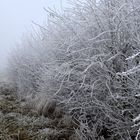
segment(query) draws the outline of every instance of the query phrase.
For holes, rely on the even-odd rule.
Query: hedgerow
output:
[[[48,21],[47,25],[39,26],[40,29],[38,35],[25,39],[21,45],[22,47],[17,49],[11,56],[9,67],[9,75],[17,88],[20,95],[25,98],[29,98],[33,100],[39,99],[39,103],[47,97],[47,100],[56,99],[59,107],[70,115],[80,123],[80,127],[74,131],[80,136],[80,139],[112,139],[116,140],[120,139],[139,139],[139,125],[134,125],[136,116],[140,113],[139,86],[139,72],[140,68],[139,63],[140,51],[140,13],[139,0],[98,0],[79,0],[72,3],[71,7],[61,15],[55,11],[46,9],[44,8],[48,15]]]

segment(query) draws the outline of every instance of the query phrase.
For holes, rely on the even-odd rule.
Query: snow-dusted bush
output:
[[[41,45],[36,42],[36,40],[30,39],[31,40],[25,39],[27,40],[23,40],[22,45],[22,47],[17,48],[14,50],[13,51],[9,59],[9,77],[10,79],[18,89],[19,94],[23,95],[24,97],[32,94],[37,92],[38,82],[39,78],[40,80],[40,69],[42,64],[41,55],[42,57],[41,51],[39,51],[37,50],[41,48],[36,46]]]
[[[16,50],[10,60],[9,74],[22,95],[36,95],[36,98],[44,97],[57,99],[60,104],[58,105],[64,104],[63,109],[65,110],[75,118],[80,121],[81,125],[80,131],[76,132],[84,138],[90,137],[93,139],[103,138],[118,139],[132,139],[137,136],[136,134],[137,126],[134,130],[131,126],[134,119],[139,113],[139,73],[140,29],[140,7],[138,7],[140,4],[139,0],[133,0],[129,1],[125,0],[102,0],[98,1],[94,0],[80,0],[75,2],[71,8],[62,15],[57,14],[57,12],[44,9],[50,16],[48,23],[45,27],[40,26],[40,33],[38,39],[26,39],[22,45],[23,47]]]

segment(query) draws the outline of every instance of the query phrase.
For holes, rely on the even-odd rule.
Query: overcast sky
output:
[[[60,10],[61,12],[61,8],[62,6],[66,7],[66,1],[68,0],[0,0],[0,69],[3,69],[6,65],[8,54],[13,47],[15,46],[16,42],[20,41],[22,34],[28,31],[30,32],[32,23],[31,21],[35,21],[36,23],[41,24],[46,21],[47,16],[43,8],[44,7],[48,8],[49,7],[53,8],[54,7]]]

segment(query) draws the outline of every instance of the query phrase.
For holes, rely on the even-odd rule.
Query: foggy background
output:
[[[63,8],[61,7],[66,7],[67,0],[0,0],[0,71],[4,70],[6,67],[8,55],[13,48],[14,48],[16,43],[19,42],[22,37],[23,33],[30,33],[32,30],[33,23],[31,22],[33,21],[41,25],[45,22],[47,21],[47,15],[45,11],[44,12],[43,7],[47,8],[49,7],[53,9],[55,8],[62,12]]]

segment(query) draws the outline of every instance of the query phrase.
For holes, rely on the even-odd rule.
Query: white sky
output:
[[[42,7],[44,7],[48,8],[49,7],[53,8],[54,7],[57,9],[61,10],[61,5],[64,6],[66,6],[66,1],[68,0],[0,0],[0,70],[4,68],[6,65],[8,54],[13,47],[14,47],[16,42],[20,41],[21,38],[23,33],[29,31],[31,31],[31,25],[32,25],[31,21],[35,21],[36,23],[41,24],[47,19],[46,14]]]

